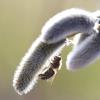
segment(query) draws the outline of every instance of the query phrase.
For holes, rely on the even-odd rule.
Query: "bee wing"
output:
[[[85,66],[91,63],[97,59],[100,55],[100,31],[99,29],[99,33],[95,33],[86,38],[85,39],[84,41],[77,45],[67,57],[66,66],[67,64],[67,69],[71,70],[75,70]]]

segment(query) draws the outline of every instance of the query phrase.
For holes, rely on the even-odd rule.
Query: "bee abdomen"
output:
[[[40,79],[45,80],[50,79],[55,73],[53,69],[51,68],[50,68],[44,73],[39,75]]]

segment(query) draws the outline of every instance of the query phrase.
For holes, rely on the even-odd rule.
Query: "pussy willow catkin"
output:
[[[90,36],[89,40],[93,39],[91,34],[97,33],[97,28],[95,28],[95,27],[97,20],[97,16],[92,16],[94,15],[90,12],[84,10],[78,9],[68,9],[70,10],[66,10],[58,14],[53,17],[44,25],[42,29],[41,34],[38,39],[34,42],[26,54],[23,58],[16,70],[14,76],[13,82],[13,86],[15,89],[20,95],[28,93],[34,86],[36,83],[38,79],[38,75],[41,74],[42,70],[46,66],[44,66],[50,58],[56,54],[58,52],[60,52],[63,47],[64,47],[66,38],[69,37],[71,37],[76,34],[80,33],[89,34],[91,37]],[[74,56],[69,56],[67,64],[69,65],[67,66],[72,66],[76,64],[74,63],[71,64],[70,62],[74,62],[73,58],[78,58],[76,55],[78,55],[78,51],[77,50],[71,55],[75,55]],[[82,46],[79,47],[80,50],[84,50],[86,48],[87,44],[83,43],[86,45],[81,48]],[[92,42],[88,41],[87,43],[90,45],[92,45]],[[94,35],[93,38],[97,39],[98,34],[97,36],[96,34],[96,38]],[[92,57],[94,55],[91,55],[91,59]],[[93,51],[93,53],[97,53],[95,52]],[[82,42],[84,40],[83,38]],[[90,55],[92,53],[91,51]],[[82,63],[79,64],[82,65]],[[97,14],[96,12],[95,14]],[[87,55],[86,53],[85,55]],[[98,41],[99,43],[99,40]],[[81,56],[81,53],[80,54]]]

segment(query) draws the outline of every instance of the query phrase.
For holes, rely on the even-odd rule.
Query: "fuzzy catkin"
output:
[[[58,51],[63,47],[65,40],[60,41],[54,44],[49,44],[41,42],[40,38],[39,40],[38,38],[32,45],[28,52],[26,53],[25,58],[24,56],[16,71],[14,75],[13,86],[17,92],[17,93],[21,94],[19,95],[25,94],[31,90],[34,86],[36,83],[38,79],[38,75],[40,74],[42,70],[45,66],[44,66],[46,62],[54,53]]]
[[[89,65],[89,64],[94,62],[100,55],[100,48],[99,43],[100,45],[100,38],[99,40],[100,36],[100,17],[99,19],[100,15],[100,11],[95,11],[97,12],[92,13],[92,17],[93,16],[97,17],[97,20],[95,24],[95,29],[98,31],[94,31],[90,33],[92,34],[84,33],[80,33],[74,36],[73,47],[72,51],[68,54],[66,64],[68,70],[76,70],[84,67],[85,66]]]
[[[96,33],[89,36],[85,39],[86,40],[79,44],[78,45],[73,51],[72,49],[72,53],[71,51],[67,57],[66,65],[68,70],[76,70],[88,65],[89,64],[94,62],[100,55],[100,31],[99,29],[99,33]]]
[[[74,49],[68,57],[67,65],[68,65],[70,69],[73,68],[71,69],[78,68],[75,66],[82,66],[87,63],[87,60],[85,60],[84,59],[89,56],[86,52],[84,56],[81,56],[84,53],[79,51],[88,51],[91,56],[89,58],[88,62],[90,62],[95,58],[96,58],[100,48],[96,46],[98,46],[100,41],[97,39],[99,39],[97,34],[95,35],[90,35],[94,32],[95,34],[97,31],[95,27],[95,22],[96,24],[97,17],[93,16],[92,15],[91,13],[84,10],[78,9],[70,9],[65,11],[64,11],[56,15],[47,22],[44,26],[42,30],[42,33],[38,39],[34,42],[29,50],[23,58],[16,71],[14,75],[13,84],[14,89],[15,87],[16,92],[20,94],[20,95],[28,93],[34,86],[36,83],[38,79],[38,75],[43,71],[41,70],[45,68],[45,65],[48,60],[49,59],[61,50],[64,46],[66,37],[70,37],[76,34],[80,33],[89,34],[90,36],[87,41],[87,39],[86,39],[87,43],[85,42],[83,42],[81,43],[85,45],[79,46],[77,46],[79,50]],[[92,49],[92,52],[91,49],[92,45],[96,47],[97,47],[97,53],[95,49]],[[88,37],[80,37],[81,41]],[[79,61],[78,59],[78,54],[80,57],[80,59]],[[87,50],[86,46],[87,48],[89,44],[89,48]],[[96,44],[95,40],[97,40],[97,44]],[[84,62],[80,60],[83,60],[85,61]],[[92,41],[90,40],[93,39]],[[94,58],[92,57],[95,56]],[[96,12],[95,14],[97,14]],[[94,45],[95,43],[96,45]]]
[[[85,33],[92,34],[90,33],[94,30],[95,24],[97,17],[93,16],[92,17],[92,13],[84,10],[73,8],[71,9],[69,9],[61,12],[54,16],[55,17],[50,18],[50,20],[46,22],[47,23],[43,26],[42,30],[42,34],[41,35],[44,41],[48,43],[54,43],[64,39],[69,36],[71,36],[78,33]]]

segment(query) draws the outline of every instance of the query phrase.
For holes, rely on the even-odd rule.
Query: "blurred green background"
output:
[[[75,72],[70,72],[66,70],[65,62],[66,60],[66,56],[69,51],[70,48],[65,48],[62,55],[63,57],[63,64],[62,68],[57,75],[52,85],[49,83],[45,81],[40,81],[37,85],[29,94],[21,96],[17,94],[14,90],[12,86],[12,81],[14,72],[21,59],[34,40],[39,36],[42,27],[47,20],[58,12],[63,11],[61,10],[68,9],[73,7],[82,8],[87,10],[94,11],[100,9],[100,0],[48,0],[0,0],[0,100],[100,100],[100,76],[100,62],[98,61],[94,64],[90,65],[90,67],[85,68]]]

